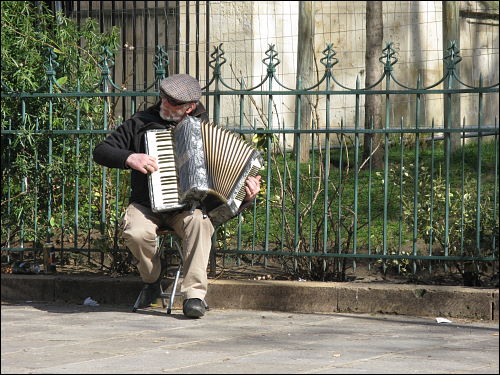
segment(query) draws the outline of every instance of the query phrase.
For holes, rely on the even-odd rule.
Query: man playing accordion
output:
[[[186,74],[177,74],[164,79],[160,83],[160,95],[161,101],[143,111],[137,113],[118,127],[96,146],[93,153],[94,161],[99,164],[111,168],[131,169],[131,193],[130,200],[123,219],[123,235],[126,244],[137,261],[137,267],[144,284],[138,308],[147,307],[155,300],[160,297],[161,263],[157,247],[157,228],[169,227],[182,239],[182,249],[184,256],[183,270],[184,274],[181,290],[184,296],[183,309],[184,315],[191,318],[199,318],[205,314],[205,306],[204,299],[208,288],[207,269],[211,247],[211,239],[214,229],[211,220],[198,208],[193,210],[189,207],[173,211],[152,212],[147,175],[158,170],[158,164],[156,158],[145,153],[144,136],[154,122],[156,130],[159,125],[167,129],[174,127],[186,116],[192,116],[208,122],[206,111],[201,101],[201,88],[199,82],[194,78]],[[255,198],[260,190],[260,176],[246,178],[245,186],[246,195],[240,208],[240,212]]]

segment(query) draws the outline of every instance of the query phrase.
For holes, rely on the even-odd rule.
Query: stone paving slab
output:
[[[102,304],[96,307],[67,303],[4,303],[1,309],[1,374],[24,373],[160,373],[369,373],[462,373],[475,374],[499,372],[499,322],[454,319],[448,324],[438,324],[434,318],[375,314],[309,313],[222,309],[210,309],[203,318],[194,320],[185,318],[178,309],[168,316],[162,308],[140,310],[133,314],[128,307]]]

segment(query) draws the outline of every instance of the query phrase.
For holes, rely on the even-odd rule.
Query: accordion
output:
[[[245,182],[248,176],[256,176],[263,165],[263,159],[259,152],[235,133],[216,125],[202,122],[198,118],[187,116],[172,130],[150,130],[145,133],[145,149],[147,154],[156,157],[159,169],[149,175],[149,191],[152,210],[156,212],[170,211],[190,207],[201,207],[211,219],[215,227],[236,215],[245,196]]]

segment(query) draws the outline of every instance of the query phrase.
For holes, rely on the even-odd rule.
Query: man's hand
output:
[[[252,200],[256,197],[260,190],[260,184],[261,176],[259,175],[255,177],[248,177],[246,181],[246,185],[245,189],[246,191],[246,195],[244,201],[250,201]]]
[[[156,158],[153,157],[147,154],[139,153],[135,153],[130,155],[129,156],[125,163],[129,167],[138,171],[144,174],[152,173],[157,170],[158,170],[158,166],[156,162]]]

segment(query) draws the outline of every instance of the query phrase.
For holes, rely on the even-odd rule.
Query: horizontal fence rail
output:
[[[205,98],[211,97],[210,116],[215,123],[221,123],[224,96],[239,100],[239,122],[227,127],[240,133],[260,149],[265,160],[262,176],[262,190],[252,208],[220,227],[214,240],[214,254],[237,256],[238,261],[273,256],[291,258],[295,268],[300,267],[341,270],[348,259],[355,268],[358,261],[382,262],[384,267],[394,265],[414,272],[426,262],[490,262],[498,260],[498,148],[498,123],[484,123],[486,96],[495,94],[498,102],[499,84],[472,86],[463,82],[454,70],[461,59],[453,42],[445,59],[446,71],[439,81],[423,88],[418,78],[415,88],[402,84],[395,76],[396,53],[389,42],[380,60],[384,70],[379,80],[368,88],[348,87],[336,79],[334,67],[338,62],[331,44],[323,52],[324,74],[314,86],[302,88],[300,78],[294,88],[287,87],[279,81],[276,69],[280,62],[272,44],[263,60],[268,72],[261,82],[248,89],[240,79],[241,87],[232,87],[225,82],[221,71],[226,62],[222,45],[215,48],[209,65],[214,75],[202,90]],[[159,45],[154,63],[156,79],[144,91],[125,91],[111,79],[113,54],[105,48],[100,62],[101,78],[93,91],[79,91],[79,82],[72,88],[58,80],[56,54],[48,50],[46,69],[47,84],[34,92],[18,92],[2,82],[2,105],[19,107],[18,115],[2,119],[2,253],[10,256],[31,251],[40,252],[47,247],[60,253],[61,262],[68,253],[107,253],[124,251],[125,247],[120,237],[120,220],[126,206],[129,192],[129,171],[102,168],[92,161],[92,149],[122,121],[112,110],[118,102],[132,114],[149,98],[157,101],[159,81],[165,77],[168,55]],[[444,125],[439,127],[422,119],[420,106],[426,96],[437,94],[446,99],[464,93],[473,94],[477,99],[477,116],[472,125],[452,124],[449,116],[455,109],[450,99],[446,105]],[[380,128],[361,120],[361,97],[380,94],[384,100],[384,117]],[[274,97],[293,95],[296,102],[294,127],[275,126]],[[323,123],[313,120],[311,129],[301,127],[301,103],[306,95],[324,98]],[[351,96],[355,99],[354,122],[334,124],[331,117],[337,95]],[[391,118],[391,106],[395,97],[411,98],[416,103],[410,126]],[[248,126],[243,123],[252,97],[267,101],[264,126]],[[302,137],[309,138],[308,163],[299,160]],[[294,151],[287,136],[293,137]],[[376,166],[375,155],[381,156]],[[452,150],[454,140],[459,147]],[[375,89],[383,84],[386,89]]]

